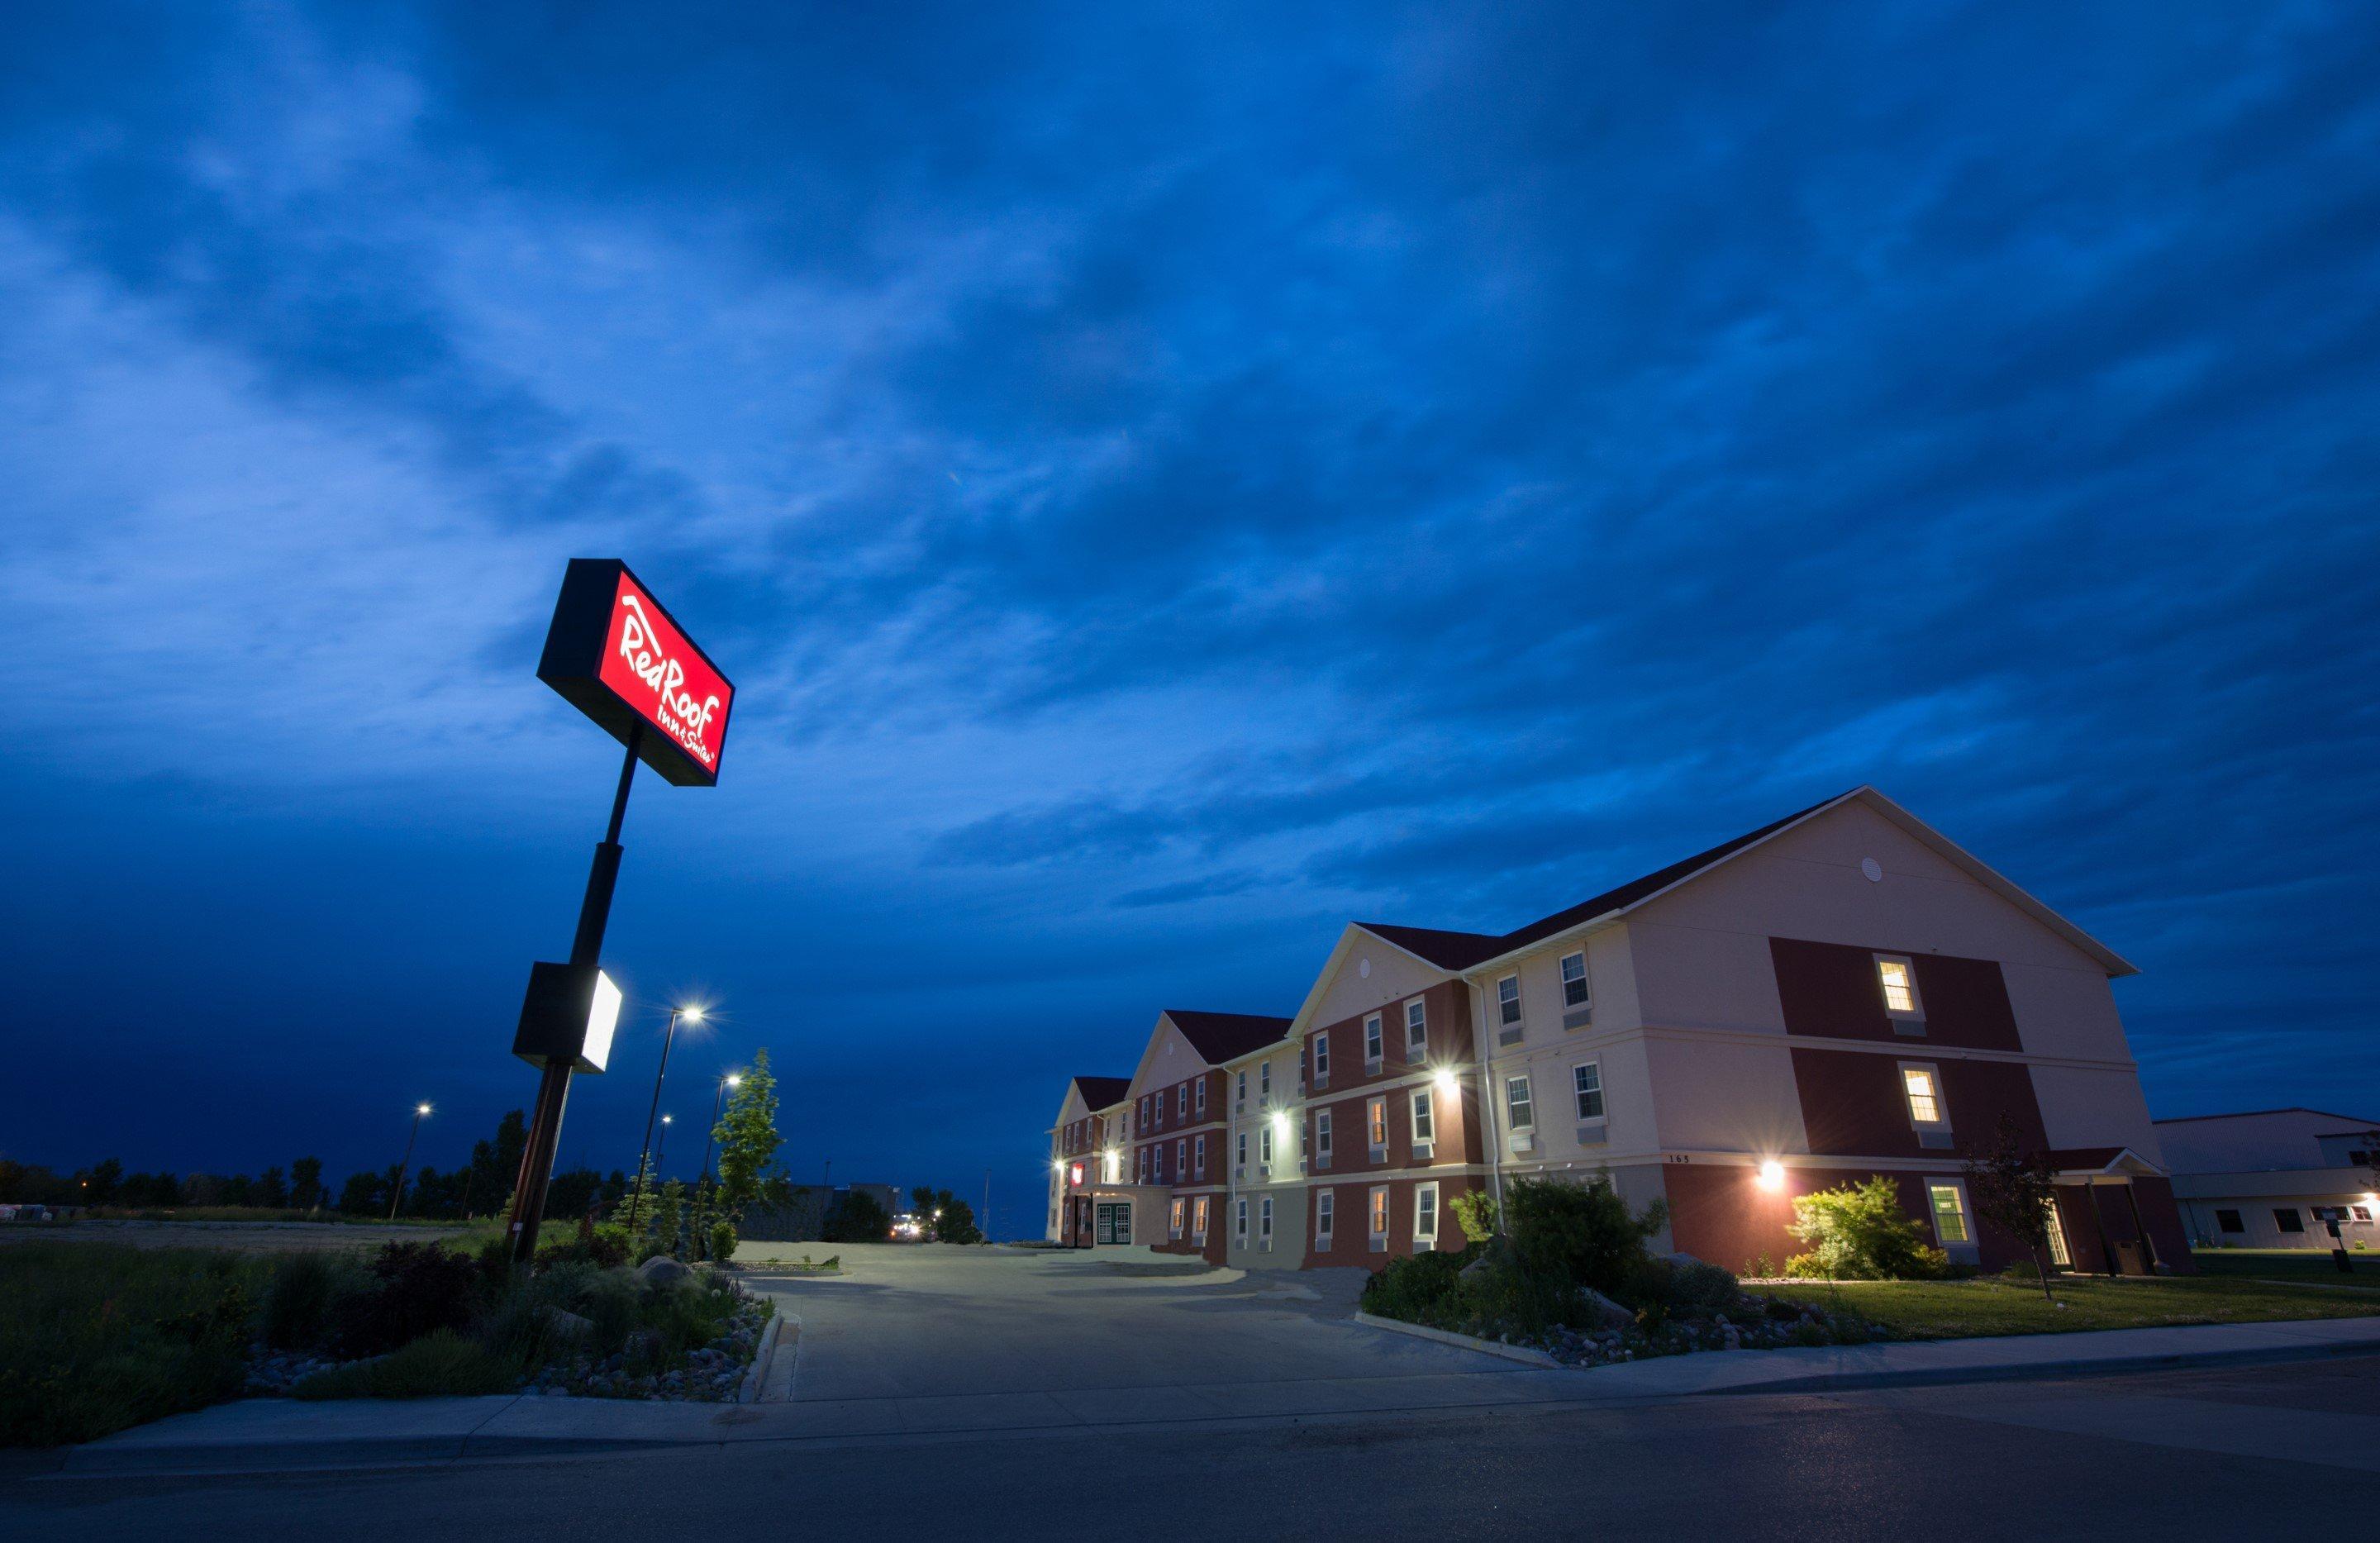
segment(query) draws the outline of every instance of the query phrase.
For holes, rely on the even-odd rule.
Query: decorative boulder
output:
[[[1618,1329],[1632,1327],[1635,1322],[1635,1314],[1600,1293],[1590,1288],[1581,1287],[1579,1294],[1581,1301],[1604,1327]]]
[[[657,1255],[638,1267],[637,1273],[640,1281],[649,1286],[674,1286],[691,1279],[693,1271],[686,1265],[667,1255]]]
[[[594,1326],[589,1318],[559,1308],[548,1308],[545,1317],[548,1330],[557,1343],[567,1345],[581,1343],[591,1333]]]

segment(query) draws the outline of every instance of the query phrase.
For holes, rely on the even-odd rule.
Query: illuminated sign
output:
[[[514,1054],[533,1064],[564,1063],[576,1072],[601,1074],[606,1070],[623,1002],[623,993],[606,973],[596,967],[541,962],[534,965],[516,1032]]]
[[[1085,1164],[1079,1161],[1071,1164],[1071,1185],[1079,1186],[1083,1185],[1085,1177]]]
[[[569,563],[538,672],[541,679],[623,743],[635,742],[639,759],[668,781],[678,785],[712,785],[717,780],[735,688],[623,563],[606,559],[574,559]]]

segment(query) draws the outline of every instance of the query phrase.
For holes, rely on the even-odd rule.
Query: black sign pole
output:
[[[544,1210],[572,1070],[567,1061],[549,1059],[543,1067],[533,1116],[517,1184],[511,1226],[513,1260],[521,1266],[532,1263]],[[605,839],[599,844],[590,869],[571,954],[571,966],[589,969],[598,964],[623,852],[619,840],[644,730],[640,723],[630,732]]]

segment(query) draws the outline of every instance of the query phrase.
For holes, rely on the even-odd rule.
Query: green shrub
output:
[[[1434,1252],[1390,1259],[1384,1270],[1366,1282],[1362,1300],[1363,1310],[1378,1316],[1440,1327],[1453,1327],[1452,1320],[1463,1317],[1458,1304],[1463,1283],[1457,1277],[1463,1262],[1461,1255]]]
[[[1787,1261],[1787,1274],[1845,1279],[1937,1279],[1948,1271],[1948,1256],[1925,1244],[1921,1224],[1902,1209],[1898,1183],[1888,1176],[1876,1175],[1865,1181],[1794,1197],[1796,1219],[1788,1231],[1810,1248]]]
[[[709,1258],[722,1262],[732,1259],[738,1242],[736,1228],[733,1222],[722,1219],[712,1223],[709,1231],[707,1253]]]
[[[1482,1189],[1457,1194],[1447,1204],[1469,1244],[1475,1246],[1484,1245],[1500,1230],[1499,1209],[1496,1200],[1488,1191]]]
[[[393,1351],[436,1330],[460,1331],[468,1325],[481,1295],[481,1274],[477,1261],[434,1244],[392,1243],[382,1246],[370,1261],[371,1286],[340,1301],[332,1342],[340,1354],[350,1357]]]
[[[1736,1276],[1721,1268],[1683,1257],[1673,1258],[1648,1258],[1636,1268],[1616,1299],[1626,1305],[1656,1312],[1658,1316],[1702,1317],[1730,1310],[1741,1300]]]
[[[1508,1185],[1505,1206],[1514,1263],[1525,1276],[1554,1287],[1586,1287],[1615,1297],[1647,1259],[1645,1240],[1659,1230],[1666,1218],[1666,1208],[1657,1199],[1640,1214],[1633,1214],[1604,1174],[1583,1184],[1532,1177],[1517,1179]]]
[[[319,1400],[364,1397],[385,1398],[484,1395],[512,1391],[518,1382],[523,1365],[479,1342],[445,1329],[424,1335],[380,1359],[319,1372],[290,1390],[296,1399]]]
[[[325,1251],[307,1251],[283,1255],[277,1259],[263,1292],[259,1324],[261,1336],[268,1345],[280,1349],[301,1349],[323,1345],[331,1337],[345,1301],[370,1290],[370,1282],[351,1256]]]
[[[587,1263],[606,1269],[629,1263],[634,1243],[625,1226],[607,1223],[599,1225],[582,1217],[577,1234],[569,1239],[542,1243],[536,1252],[536,1268],[542,1270],[563,1263]]]

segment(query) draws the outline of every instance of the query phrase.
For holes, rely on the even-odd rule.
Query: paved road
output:
[[[1220,1530],[1278,1537],[2002,1538],[2269,1537],[2280,1514],[2303,1526],[2380,1473],[2380,1357],[2268,1368],[1822,1396],[1706,1397],[1609,1410],[1385,1416],[1238,1429],[1185,1429],[758,1446],[340,1476],[194,1480],[34,1479],[0,1487],[0,1538],[190,1540],[338,1537],[343,1542],[662,1537],[721,1530],[758,1537],[1036,1538],[1079,1536],[1101,1526],[1144,1539],[1213,1538]]]

